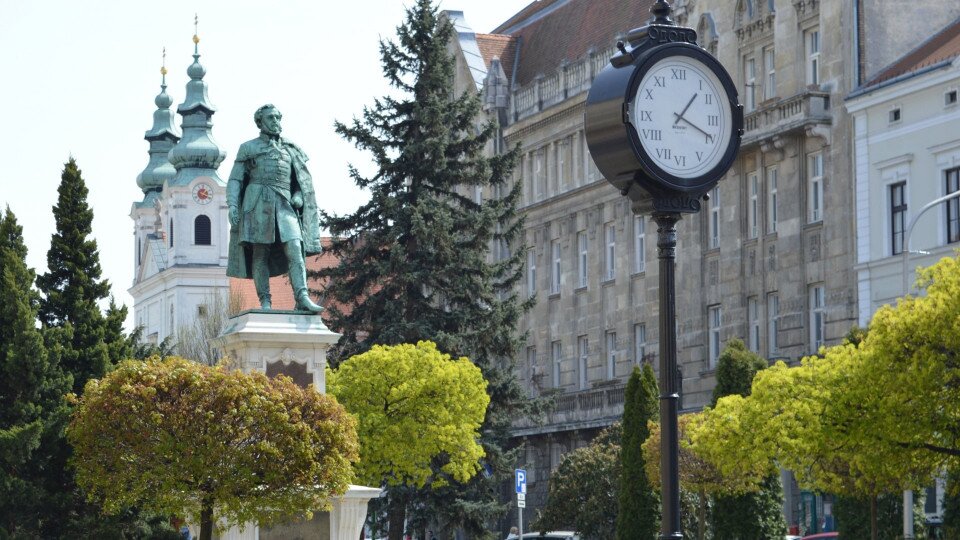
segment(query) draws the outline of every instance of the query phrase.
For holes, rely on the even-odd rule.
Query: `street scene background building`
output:
[[[907,7],[901,2],[820,2],[816,0],[680,0],[673,3],[676,22],[697,29],[701,45],[718,58],[735,79],[745,114],[745,131],[740,156],[697,215],[688,216],[678,224],[677,293],[678,362],[682,379],[682,410],[697,411],[709,402],[715,382],[715,364],[726,340],[739,337],[752,350],[773,361],[797,362],[825,345],[837,344],[853,325],[864,322],[863,278],[858,279],[859,235],[877,231],[854,210],[861,195],[854,170],[854,122],[844,105],[845,98],[960,14],[960,6],[925,0]],[[450,48],[458,60],[457,91],[475,88],[481,92],[488,117],[500,121],[502,139],[492,152],[520,145],[522,158],[514,177],[523,184],[527,269],[521,292],[538,302],[521,324],[529,339],[518,361],[519,374],[532,396],[556,392],[556,407],[543,424],[520,420],[515,425],[516,442],[525,446],[524,466],[528,472],[528,513],[544,506],[549,475],[566,452],[587,444],[599,430],[621,418],[625,383],[633,365],[646,362],[658,367],[656,229],[647,216],[633,216],[627,203],[598,173],[585,146],[582,111],[589,86],[629,30],[647,24],[652,1],[625,3],[608,0],[535,1],[487,35],[470,28],[469,13],[447,12],[459,32]],[[787,524],[801,520],[801,496],[789,474],[784,472]],[[504,257],[503,246],[491,246],[492,257]],[[899,290],[876,300],[891,302]]]

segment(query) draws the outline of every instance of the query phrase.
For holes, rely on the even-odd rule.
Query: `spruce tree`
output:
[[[522,251],[516,244],[522,225],[516,214],[520,185],[509,179],[518,150],[486,158],[483,148],[499,134],[494,122],[476,124],[480,109],[479,96],[473,90],[454,95],[454,61],[447,47],[455,35],[451,22],[441,18],[430,0],[417,0],[407,11],[395,42],[382,41],[380,47],[384,75],[397,92],[378,99],[350,124],[335,123],[336,132],[370,154],[378,170],[367,177],[351,166],[350,175],[358,186],[370,191],[370,201],[344,216],[323,215],[324,223],[334,238],[330,249],[339,259],[339,265],[318,273],[329,281],[325,292],[332,305],[328,313],[331,327],[343,335],[331,363],[369,349],[374,344],[414,343],[424,339],[433,340],[443,352],[472,359],[482,370],[492,399],[482,433],[487,474],[478,475],[467,486],[456,484],[437,490],[390,490],[391,538],[399,538],[406,508],[420,508],[444,528],[463,528],[470,534],[481,534],[491,519],[507,508],[497,502],[498,487],[508,480],[515,456],[504,451],[512,420],[525,413],[529,404],[513,373],[513,358],[521,343],[515,326],[528,305],[512,289],[522,275]],[[509,246],[511,254],[488,260],[490,245]],[[472,196],[477,185],[488,189],[494,196],[479,202]]]
[[[0,217],[0,465],[0,537],[42,537],[42,508],[49,495],[41,472],[50,467],[50,449],[41,443],[57,438],[66,421],[67,409],[64,397],[71,387],[70,379],[48,355],[40,333],[36,326],[38,295],[32,288],[34,273],[25,263],[27,252],[15,215],[7,208],[4,216]]]
[[[74,391],[79,393],[89,378],[98,378],[105,374],[110,364],[109,350],[105,342],[107,325],[98,303],[109,294],[109,283],[101,278],[102,274],[96,240],[91,238],[93,213],[87,202],[88,191],[75,160],[71,157],[64,167],[58,192],[58,202],[53,208],[56,230],[52,237],[47,256],[48,271],[37,278],[37,284],[43,295],[40,305],[39,316],[46,333],[47,344],[57,349],[63,369],[73,375]]]
[[[782,538],[786,532],[786,524],[782,513],[783,491],[779,475],[773,474],[764,480],[760,491],[741,495],[716,497],[712,514],[714,534],[715,538]],[[749,396],[751,390],[752,380],[757,372],[767,367],[767,362],[760,356],[748,350],[741,340],[735,339],[729,341],[719,358],[716,373],[717,380],[713,395],[712,403],[714,407],[720,398],[729,395]]]
[[[616,536],[618,540],[628,540],[644,538],[654,538],[658,532],[660,518],[659,497],[647,478],[642,445],[650,435],[648,421],[659,421],[659,392],[654,371],[648,363],[642,367],[635,366],[626,387],[622,426],[621,467],[621,478],[619,490],[619,511],[617,515]]]

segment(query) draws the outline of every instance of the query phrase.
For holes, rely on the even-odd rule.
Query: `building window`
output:
[[[645,272],[645,222],[643,216],[635,215],[634,220],[634,273]]]
[[[578,284],[578,288],[583,288],[587,287],[588,269],[588,246],[587,231],[579,231],[577,235],[578,254],[577,258]]]
[[[708,318],[709,330],[708,334],[709,344],[708,369],[712,369],[716,367],[720,352],[721,338],[720,332],[721,324],[721,307],[718,305],[708,307]]]
[[[589,344],[587,335],[578,336],[577,342],[578,358],[579,370],[578,368],[579,385],[580,389],[587,389],[588,375],[587,373],[588,367]]]
[[[820,63],[820,35],[818,27],[814,27],[805,33],[806,63],[806,80],[808,85],[819,85],[820,81],[819,67]]]
[[[527,284],[528,296],[534,296],[536,293],[536,253],[534,248],[530,248],[527,253]]]
[[[557,154],[557,174],[561,192],[570,189],[570,174],[571,170],[570,163],[571,137],[566,137],[558,142],[556,146]]]
[[[907,203],[905,197],[905,190],[906,182],[899,182],[890,186],[891,252],[892,256],[902,253],[904,249],[904,239],[906,224]]]
[[[808,194],[809,222],[816,222],[822,220],[823,179],[823,157],[822,152],[816,152],[808,155]]]
[[[769,293],[766,298],[767,310],[767,336],[768,356],[773,356],[779,352],[778,340],[780,312],[779,307],[779,298],[777,293]]]
[[[535,374],[536,360],[536,347],[532,346],[528,346],[526,352],[526,368],[528,376],[528,380],[532,385],[534,378]]]
[[[142,252],[141,243],[141,238],[138,236],[136,239],[135,247],[136,253],[136,264],[138,268],[141,263],[141,256]]]
[[[616,333],[612,331],[607,331],[605,335],[607,363],[607,379],[614,379],[616,375]]]
[[[759,233],[759,204],[758,200],[760,185],[758,172],[753,172],[748,175],[747,180],[749,192],[748,217],[748,238],[757,238]]]
[[[760,353],[760,331],[759,310],[757,296],[748,297],[748,346],[750,350],[756,353]]]
[[[767,100],[774,98],[776,95],[776,81],[775,58],[775,51],[772,45],[763,49],[763,58],[765,75],[764,88],[764,99]]]
[[[560,240],[556,239],[551,242],[551,255],[552,259],[551,266],[551,294],[560,294],[561,270],[561,247]]]
[[[645,324],[634,324],[634,342],[635,362],[639,365],[643,363],[646,356],[646,331]]]
[[[809,287],[810,340],[812,351],[814,354],[824,345],[825,337],[825,294],[823,284],[817,284]]]
[[[604,226],[605,248],[605,266],[605,280],[613,280],[615,276],[616,250],[616,235],[614,223],[609,223]]]
[[[546,175],[544,169],[544,153],[543,148],[535,152],[533,156],[533,178],[535,189],[535,200],[539,201],[543,199],[545,194]]]
[[[194,241],[195,245],[211,245],[211,219],[205,215],[200,215],[195,218],[194,225]]]
[[[960,241],[960,199],[954,198],[946,201],[947,211],[946,219],[947,237],[948,244]],[[951,194],[960,191],[960,168],[956,168],[945,171],[945,194]]]
[[[888,120],[891,124],[900,122],[901,118],[901,107],[897,107],[890,110],[888,114]]]
[[[720,196],[719,187],[714,187],[710,193],[709,210],[708,227],[709,245],[711,249],[720,247]]]
[[[958,101],[958,92],[956,89],[952,89],[944,93],[944,102],[945,106],[950,106],[955,105]]]
[[[777,231],[778,209],[778,198],[777,194],[778,182],[778,170],[776,166],[767,167],[766,173],[767,179],[767,233],[774,233]]]
[[[553,341],[551,344],[551,356],[552,374],[553,388],[560,388],[561,365],[562,357],[561,341]]]
[[[172,218],[169,218],[169,247],[173,248],[174,244],[174,222]]]
[[[752,112],[756,107],[756,63],[754,57],[748,56],[744,58],[743,70],[744,98],[744,106],[745,112]]]

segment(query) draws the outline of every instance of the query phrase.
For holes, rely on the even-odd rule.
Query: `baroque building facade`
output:
[[[896,2],[821,2],[817,0],[679,0],[672,2],[677,23],[697,29],[701,45],[720,60],[732,76],[745,109],[745,130],[740,155],[698,215],[686,215],[678,225],[677,276],[678,363],[682,374],[682,411],[696,411],[709,403],[715,383],[715,365],[725,342],[736,337],[770,361],[796,362],[825,345],[838,343],[859,318],[852,124],[843,99],[892,58],[889,51],[911,45],[909,36],[890,27],[904,27],[908,18],[889,19]],[[622,415],[625,383],[634,365],[649,362],[658,369],[658,276],[655,226],[648,216],[634,216],[626,200],[602,178],[589,156],[583,133],[584,102],[593,77],[607,64],[617,40],[648,21],[652,1],[544,0],[534,2],[486,35],[472,31],[463,12],[446,12],[458,31],[450,49],[458,61],[457,90],[478,89],[484,101],[485,117],[499,120],[501,138],[490,152],[519,146],[522,157],[513,176],[523,187],[521,209],[525,223],[526,274],[519,291],[537,302],[520,324],[528,343],[518,362],[518,373],[531,395],[554,394],[556,406],[542,424],[520,419],[513,428],[518,444],[525,445],[529,513],[545,505],[548,477],[564,453],[584,445]],[[793,525],[811,515],[785,473],[787,522]],[[915,6],[932,19],[919,23],[921,32],[934,29],[955,7],[922,0]],[[492,246],[492,257],[502,254],[503,246]]]

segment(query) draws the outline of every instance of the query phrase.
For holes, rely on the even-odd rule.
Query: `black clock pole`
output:
[[[658,227],[657,241],[659,265],[659,369],[661,445],[661,492],[662,506],[660,540],[682,540],[679,470],[679,433],[678,424],[681,376],[678,369],[677,348],[675,263],[677,242],[677,225],[683,213],[698,213],[701,209],[700,199],[716,186],[735,161],[743,132],[743,110],[737,99],[736,88],[729,74],[717,60],[697,44],[696,30],[676,25],[671,19],[672,8],[666,0],[659,0],[649,9],[654,18],[648,25],[628,32],[624,41],[617,44],[619,51],[593,80],[585,104],[584,127],[590,155],[605,178],[631,201],[631,209],[638,215],[651,215]],[[666,163],[650,153],[637,125],[654,120],[648,110],[638,116],[640,97],[644,78],[661,63],[670,59],[699,64],[701,69],[712,72],[720,83],[713,92],[726,109],[721,111],[722,125],[730,132],[717,134],[720,154],[713,162],[703,164],[704,170],[675,173],[668,153]],[[714,137],[683,116],[688,109],[673,114],[706,136],[709,143]],[[667,120],[661,127],[680,134],[680,130],[664,110]],[[675,155],[687,152],[673,149]]]
[[[677,236],[676,224],[682,218],[679,212],[659,212],[652,215],[658,226],[659,292],[660,382],[661,468],[661,495],[662,501],[661,540],[682,539],[681,526],[679,472],[679,435],[678,431],[679,387],[677,363],[676,309],[675,286],[675,267]]]

